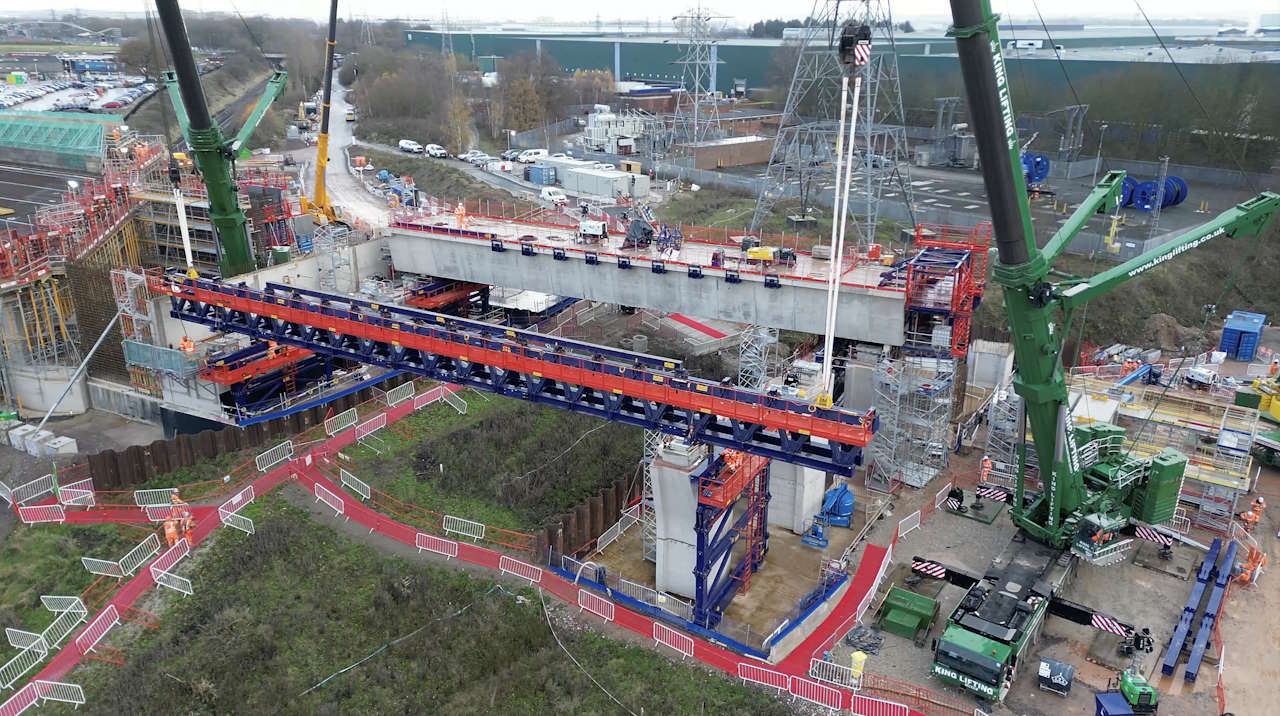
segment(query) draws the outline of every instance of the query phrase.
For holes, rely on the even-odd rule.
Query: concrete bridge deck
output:
[[[766,266],[746,260],[736,245],[685,240],[679,250],[660,250],[656,243],[645,249],[623,249],[621,234],[597,243],[579,243],[574,227],[468,215],[461,230],[452,214],[400,216],[391,224],[388,242],[394,266],[399,271],[542,292],[682,314],[820,334],[824,331],[828,261],[798,252],[795,266]],[[884,267],[871,262],[844,267],[836,335],[855,340],[891,345],[903,344],[905,297],[903,290],[877,287]],[[712,268],[712,253],[723,249],[726,265]]]

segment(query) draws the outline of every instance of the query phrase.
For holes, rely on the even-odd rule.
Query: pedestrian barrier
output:
[[[83,603],[79,596],[42,595],[40,598],[43,606],[48,610],[56,613],[78,609],[83,609]]]
[[[314,493],[318,501],[321,501],[331,508],[335,510],[335,517],[339,515],[345,515],[345,506],[343,500],[339,497],[317,482],[314,486]]]
[[[860,679],[855,679],[852,667],[815,657],[811,659],[808,675],[812,678],[846,688],[857,690],[860,686]]]
[[[11,647],[19,649],[26,649],[38,643],[43,645],[43,640],[41,635],[36,633],[9,627],[6,627],[5,631],[7,640]]]
[[[413,397],[415,390],[414,382],[410,381],[389,390],[384,394],[386,405],[389,407],[393,407]]]
[[[343,468],[339,468],[341,483],[357,494],[364,500],[368,501],[371,497],[370,486]]]
[[[953,483],[949,483],[945,485],[935,494],[934,503],[935,510],[941,508],[947,499],[949,492],[953,487]]]
[[[153,579],[157,584],[189,596],[193,594],[193,586],[190,580],[183,577],[166,572],[153,570]]]
[[[446,533],[454,533],[469,537],[476,541],[483,540],[486,528],[485,524],[449,515],[444,515],[443,520],[443,528]]]
[[[853,716],[909,716],[911,710],[904,704],[879,699],[856,693],[851,696],[850,710]],[[975,715],[982,712],[975,710]]]
[[[41,641],[22,650],[9,661],[0,667],[0,688],[11,688],[13,684],[46,656],[49,648]]]
[[[237,513],[237,511],[254,500],[254,490],[253,485],[249,485],[223,503],[217,508],[221,524],[235,528],[250,534],[254,534],[254,524],[251,519]]]
[[[457,557],[458,553],[458,543],[453,541],[419,532],[418,532],[415,539],[415,543],[419,551],[425,550],[451,558]]]
[[[0,498],[4,499],[11,507],[14,503],[12,497],[12,489],[4,482],[0,480]]]
[[[499,561],[499,570],[504,573],[523,578],[534,584],[538,584],[541,582],[543,570],[540,568],[512,558],[505,555],[501,555]]]
[[[155,506],[168,506],[172,504],[172,497],[179,491],[175,488],[165,488],[161,489],[154,489],[138,490],[134,492],[135,503],[140,507]]]
[[[267,450],[255,457],[255,463],[259,471],[265,473],[272,467],[277,464],[294,456],[294,446],[292,440],[288,440]]]
[[[453,391],[446,387],[442,387],[441,395],[441,399],[456,410],[460,414],[466,415],[468,408],[467,403]]]
[[[353,407],[329,418],[324,421],[324,428],[326,436],[331,437],[344,430],[354,425],[359,421],[357,409]]]
[[[842,705],[842,694],[840,690],[813,680],[797,676],[791,676],[789,684],[789,691],[794,698],[799,698],[805,701],[834,710],[840,710]]]
[[[20,505],[54,491],[56,483],[52,474],[48,474],[12,489],[9,500],[12,504]]]
[[[114,604],[110,604],[102,610],[76,638],[74,643],[80,652],[86,654],[92,652],[97,645],[113,627],[121,623],[118,611]]]
[[[355,438],[358,443],[372,450],[376,453],[381,454],[385,448],[385,442],[375,434],[387,425],[387,414],[382,412],[355,427]]]
[[[790,678],[787,674],[744,662],[740,662],[737,669],[739,678],[746,682],[753,683],[782,691],[788,691]]]
[[[39,700],[38,689],[35,683],[29,683],[17,691],[6,701],[0,707],[0,716],[18,716],[35,704]],[[1,676],[0,678],[0,684],[4,684]]]
[[[119,562],[121,570],[126,576],[132,576],[138,569],[143,564],[161,550],[158,534],[153,533],[145,539],[127,553]]]
[[[413,400],[413,410],[416,411],[441,399],[444,390],[444,386],[440,385],[415,396]]]
[[[76,706],[85,704],[85,700],[82,687],[75,684],[42,680],[35,680],[34,685],[38,694],[42,701],[57,701],[74,704]]]
[[[58,493],[59,500],[63,505],[70,506],[92,507],[97,503],[91,477],[60,487]]]
[[[147,505],[142,508],[148,521],[158,523],[163,522],[173,517],[174,512],[172,504],[164,505]]]
[[[180,560],[189,554],[190,548],[189,544],[184,538],[176,542],[167,550],[156,559],[150,566],[153,571],[157,570],[166,572],[171,570]]]
[[[899,521],[898,529],[898,539],[904,538],[906,534],[920,527],[921,523],[921,515],[918,510]]]
[[[612,622],[614,618],[615,608],[614,603],[592,592],[585,589],[579,588],[578,593],[577,602],[580,609],[580,614],[584,610],[593,613],[602,618],[607,622]]]
[[[59,643],[70,634],[76,625],[82,622],[87,618],[88,612],[78,597],[62,597],[58,599],[72,600],[65,610],[55,610],[49,607],[47,602],[45,606],[57,614],[54,620],[41,634],[45,647],[50,650],[56,648]]]
[[[18,511],[20,520],[25,524],[51,523],[63,523],[66,519],[66,515],[62,505],[39,505],[35,506],[19,506]]]
[[[664,645],[676,651],[682,655],[682,659],[693,655],[694,643],[692,638],[656,620],[653,623],[653,637],[656,643]]]

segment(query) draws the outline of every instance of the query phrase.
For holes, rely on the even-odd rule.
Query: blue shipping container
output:
[[[544,165],[533,165],[528,168],[527,173],[527,179],[534,184],[543,185],[551,185],[555,183],[556,179],[556,172],[555,167]]]
[[[1134,712],[1121,693],[1117,691],[1099,693],[1095,695],[1096,716],[1134,716]]]
[[[1241,311],[1234,311],[1227,318],[1220,341],[1218,350],[1225,352],[1230,357],[1243,361],[1249,361],[1253,359],[1260,341],[1262,329],[1266,319],[1264,314]]]

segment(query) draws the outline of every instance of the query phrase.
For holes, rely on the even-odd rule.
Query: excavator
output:
[[[302,210],[315,218],[317,222],[326,223],[339,221],[337,213],[329,201],[325,183],[325,175],[328,159],[328,146],[334,59],[336,43],[336,31],[338,0],[331,0],[325,58],[325,67],[323,78],[320,130],[317,137],[314,191],[309,199],[304,195],[301,201]]]
[[[1133,629],[1117,620],[1060,598],[1080,561],[1102,566],[1122,559],[1130,541],[1123,536],[1139,525],[1158,525],[1172,518],[1188,458],[1172,449],[1146,460],[1131,456],[1124,446],[1124,428],[1104,423],[1074,426],[1071,419],[1061,350],[1079,310],[1090,301],[1200,246],[1261,235],[1280,209],[1280,195],[1266,190],[1155,248],[1090,277],[1075,276],[1053,269],[1053,263],[1091,218],[1117,209],[1126,172],[1110,170],[1040,249],[1029,208],[1009,80],[990,0],[950,0],[954,25],[948,34],[955,39],[999,254],[991,276],[1001,287],[1016,363],[1013,385],[1024,404],[1023,430],[1030,430],[1030,441],[1019,450],[1015,487],[1006,498],[1019,533],[979,579],[948,569],[968,591],[951,615],[935,650],[932,675],[993,702],[1003,700],[1049,613],[1130,638]],[[1122,692],[1136,713],[1154,713],[1157,693],[1137,675],[1121,674]],[[1030,491],[1026,478],[1027,450],[1034,450],[1042,473],[1042,489]]]

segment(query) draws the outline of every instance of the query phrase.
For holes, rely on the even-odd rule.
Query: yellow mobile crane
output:
[[[301,200],[302,209],[323,223],[338,221],[337,214],[329,201],[325,185],[325,175],[328,159],[328,142],[334,57],[336,42],[336,27],[338,0],[331,0],[325,58],[325,68],[323,80],[320,130],[317,139],[315,174],[315,187],[310,200],[304,195]]]

